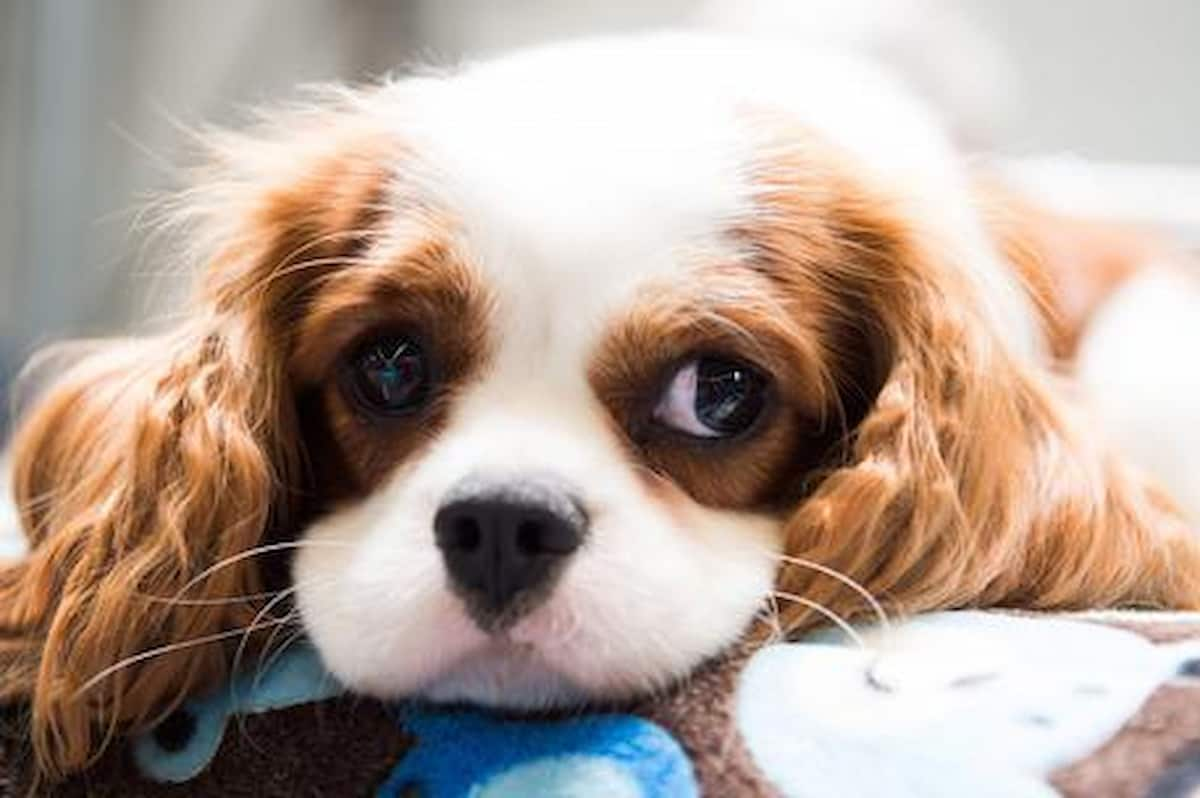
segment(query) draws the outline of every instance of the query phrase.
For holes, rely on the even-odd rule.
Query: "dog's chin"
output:
[[[518,712],[536,712],[572,708],[614,700],[624,694],[607,668],[601,673],[591,669],[576,636],[582,631],[565,602],[549,602],[501,631],[487,632],[472,620],[460,601],[447,592],[425,607],[429,615],[409,617],[409,635],[395,637],[395,641],[420,639],[426,642],[417,648],[426,656],[417,656],[409,646],[392,645],[378,655],[370,655],[370,646],[350,646],[350,631],[339,626],[309,625],[309,635],[333,675],[351,692],[390,701],[416,699],[442,704],[470,704]]]
[[[508,710],[533,712],[574,707],[594,702],[597,698],[550,664],[533,643],[518,642],[507,636],[499,636],[461,659],[451,667],[428,682],[419,692],[421,698],[437,703],[466,703]]]
[[[575,709],[587,706],[608,706],[672,682],[680,673],[651,671],[644,662],[638,669],[601,664],[593,637],[564,602],[551,601],[499,632],[483,632],[456,599],[451,599],[422,624],[433,658],[413,658],[410,651],[392,649],[392,655],[369,661],[358,656],[338,657],[336,652],[348,653],[350,649],[322,650],[322,655],[334,675],[352,692],[391,701],[415,699],[440,704],[471,704],[520,714]],[[320,637],[313,641],[322,649]]]

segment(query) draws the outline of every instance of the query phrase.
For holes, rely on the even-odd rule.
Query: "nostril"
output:
[[[582,534],[582,530],[569,519],[550,514],[544,515],[537,514],[523,518],[517,523],[515,534],[517,551],[526,556],[568,556],[580,546]]]
[[[517,548],[521,553],[530,556],[541,554],[545,552],[544,533],[544,526],[540,521],[532,519],[523,520],[518,526],[516,538]]]
[[[583,545],[588,529],[588,518],[575,496],[551,485],[534,481],[510,484],[476,486],[471,483],[455,488],[434,514],[432,526],[436,545],[440,549],[449,586],[464,599],[466,608],[483,631],[494,632],[500,619],[510,620],[543,600],[571,555]]]
[[[444,542],[447,547],[469,553],[479,548],[482,536],[482,532],[478,520],[470,516],[460,516],[451,522],[449,539]]]

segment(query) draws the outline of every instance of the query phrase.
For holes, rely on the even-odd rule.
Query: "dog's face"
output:
[[[879,390],[870,363],[878,346],[830,316],[838,289],[821,289],[815,270],[808,280],[786,275],[756,225],[771,211],[772,119],[681,85],[675,98],[659,94],[669,83],[597,105],[594,89],[519,64],[398,91],[397,148],[374,195],[378,212],[355,267],[329,277],[315,292],[299,325],[292,369],[311,426],[321,430],[317,488],[338,494],[330,512],[302,534],[292,573],[304,627],[335,674],[350,687],[384,696],[414,694],[524,707],[620,697],[663,686],[734,640],[767,608],[784,541],[783,522],[846,428],[844,394]],[[852,245],[820,215],[798,223],[814,241],[803,256],[844,258]],[[657,95],[670,111],[649,106]]]
[[[33,739],[45,770],[57,773],[85,762],[108,723],[140,724],[228,669],[240,639],[297,624],[347,687],[381,697],[413,695],[528,708],[621,698],[666,685],[734,641],[761,617],[767,630],[804,627],[819,613],[861,613],[868,593],[908,610],[1012,601],[1039,606],[1178,598],[1160,547],[1118,543],[1110,536],[1174,523],[1124,472],[1082,441],[1034,366],[1024,295],[985,237],[956,162],[927,116],[885,81],[841,60],[669,37],[556,48],[444,77],[420,78],[330,98],[313,110],[282,114],[251,134],[215,137],[215,165],[188,196],[184,216],[205,262],[202,288],[184,320],[164,335],[103,347],[65,375],[27,418],[15,443],[16,486],[32,555],[0,575],[0,695],[34,700]],[[262,555],[291,550],[290,585],[278,586]],[[294,598],[296,613],[272,615]]]
[[[769,595],[782,541],[780,509],[819,422],[818,364],[799,342],[810,343],[793,297],[756,268],[732,227],[749,214],[752,189],[734,156],[734,119],[683,138],[680,125],[598,124],[578,98],[574,107],[513,108],[481,137],[471,108],[431,109],[420,118],[446,114],[411,155],[436,185],[406,182],[404,164],[396,164],[383,207],[425,206],[433,220],[386,214],[362,264],[323,285],[302,325],[294,363],[332,442],[337,465],[326,471],[349,495],[303,536],[293,575],[304,624],[331,669],[350,686],[389,696],[420,692],[439,698],[523,705],[619,695],[663,685],[738,636]]]
[[[330,347],[327,371],[318,372],[320,403],[351,498],[303,534],[294,569],[295,588],[305,627],[333,671],[349,686],[391,697],[420,691],[436,698],[528,705],[630,693],[661,685],[738,637],[770,591],[782,540],[773,502],[786,488],[779,468],[801,457],[810,411],[786,382],[803,364],[776,362],[719,320],[736,318],[738,301],[758,301],[750,289],[721,296],[696,291],[705,280],[702,268],[672,265],[656,279],[648,277],[656,252],[605,249],[600,237],[570,264],[571,252],[505,242],[503,263],[453,265],[460,281],[432,303],[441,319],[404,317],[388,296],[365,292],[366,307],[343,306],[343,312],[373,320],[343,339],[315,325],[313,347]],[[381,266],[381,278],[404,287],[402,259]]]

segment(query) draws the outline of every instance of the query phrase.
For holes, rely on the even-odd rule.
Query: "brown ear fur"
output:
[[[53,778],[87,764],[115,730],[145,724],[225,673],[234,649],[266,603],[258,558],[244,555],[283,525],[300,478],[301,455],[286,367],[290,322],[315,277],[352,260],[367,238],[386,179],[385,141],[367,125],[357,97],[346,95],[317,110],[284,115],[282,125],[244,137],[214,136],[216,168],[207,171],[185,210],[205,251],[205,279],[186,319],[165,335],[113,343],[88,357],[58,380],[20,426],[13,448],[17,500],[32,548],[27,560],[0,572],[0,699],[30,702],[31,739],[42,773]]]
[[[772,272],[809,298],[804,304],[825,314],[831,337],[850,335],[849,344],[826,344],[834,359],[849,346],[871,348],[870,367],[852,388],[873,396],[836,459],[786,522],[786,554],[842,571],[898,612],[996,605],[1054,609],[1132,605],[1189,608],[1200,606],[1200,544],[1166,499],[1111,456],[1051,373],[1015,354],[983,318],[978,296],[933,237],[902,212],[904,205],[852,177],[854,169],[826,151],[818,164],[801,155],[775,157],[760,174],[766,223],[747,234]],[[846,616],[868,609],[854,591],[798,562],[783,565],[778,581],[781,592],[815,600]],[[784,625],[795,629],[820,619],[803,606],[781,607]],[[812,189],[815,174],[836,187],[833,191]]]
[[[190,646],[102,674],[119,663],[160,646],[205,638],[250,624],[256,609],[253,601],[194,603],[195,598],[252,596],[263,591],[253,560],[214,570],[191,594],[184,590],[201,571],[259,543],[291,466],[277,436],[286,411],[276,405],[283,393],[277,374],[255,372],[264,359],[227,327],[219,333],[202,327],[163,338],[120,344],[86,362],[62,379],[35,410],[15,440],[15,489],[33,549],[27,561],[6,575],[0,588],[0,683],[6,698],[31,698],[33,744],[49,774],[81,766],[96,748],[96,733],[113,724],[146,722],[187,692],[223,674],[225,651],[221,646]]]

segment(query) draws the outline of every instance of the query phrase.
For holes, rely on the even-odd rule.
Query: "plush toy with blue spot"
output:
[[[483,712],[404,705],[394,708],[395,723],[411,738],[411,746],[376,793],[381,798],[501,798],[505,796],[560,796],[608,798],[697,798],[698,791],[689,760],[674,737],[652,722],[630,715],[605,713],[538,721],[496,717]],[[321,701],[342,693],[310,649],[298,648],[288,652],[263,672],[242,678],[200,700],[190,702],[156,730],[133,741],[132,756],[140,771],[152,780],[166,784],[183,784],[199,776],[213,761],[236,719]]]
[[[1200,669],[1200,617],[1173,621],[1165,640],[1085,619],[960,612],[922,616],[890,628],[863,628],[855,645],[830,633],[733,653],[707,665],[672,690],[622,712],[577,713],[557,718],[514,718],[481,711],[412,704],[388,705],[344,694],[311,650],[296,647],[263,668],[187,705],[129,746],[114,746],[94,768],[55,788],[53,795],[152,798],[163,796],[378,796],[384,798],[665,798],[863,795],[916,796],[1105,795],[1109,778],[1130,782],[1124,744],[1187,753],[1186,741],[1200,738],[1200,726],[1186,726],[1197,691],[1172,685],[1194,684]],[[1200,785],[1200,768],[1162,755],[1136,782],[1148,790],[1157,779],[1188,789],[1153,793],[1180,796]],[[6,736],[0,712],[0,798],[21,794],[20,741]],[[1150,696],[1176,709],[1180,725],[1137,726],[1137,713]]]
[[[202,699],[190,702],[175,713],[151,733],[136,739],[132,746],[132,757],[143,773],[154,780],[170,783],[182,783],[193,779],[209,766],[218,751],[231,720],[237,716],[252,715],[323,700],[341,694],[342,688],[325,671],[314,651],[304,646],[289,650],[262,672],[234,680],[227,688],[218,690]]]
[[[380,798],[406,798],[410,795],[434,798],[529,796],[604,796],[614,798],[697,797],[697,789],[690,763],[676,740],[657,725],[633,716],[601,714],[554,722],[506,721],[482,713],[408,709],[401,714],[404,727],[418,740],[379,792]]]

